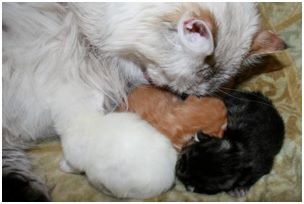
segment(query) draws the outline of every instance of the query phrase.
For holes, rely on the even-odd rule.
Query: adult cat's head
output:
[[[81,29],[87,39],[105,55],[118,56],[136,65],[136,69],[140,68],[146,78],[158,86],[166,86],[177,92],[191,94],[204,95],[215,91],[232,77],[239,73],[246,61],[250,61],[256,56],[281,50],[285,48],[285,43],[274,34],[268,31],[260,31],[259,18],[255,4],[250,3],[124,3],[86,4],[76,4],[72,6],[79,19]],[[128,74],[132,74],[135,70],[128,69]]]

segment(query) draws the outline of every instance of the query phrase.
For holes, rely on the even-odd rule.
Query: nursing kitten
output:
[[[179,180],[186,186],[188,190],[198,193],[214,194],[223,191],[228,192],[233,195],[243,196],[255,182],[264,175],[269,173],[272,167],[275,155],[279,152],[282,146],[284,137],[284,124],[282,119],[270,100],[258,92],[239,92],[235,91],[224,97],[224,101],[228,112],[228,125],[224,135],[223,139],[212,138],[204,134],[198,134],[197,142],[184,148],[181,152],[176,167],[176,173]]]
[[[118,111],[128,111],[137,113],[141,118],[149,122],[154,127],[170,139],[176,149],[180,150],[184,144],[188,142],[196,133],[201,131],[215,137],[222,137],[225,128],[227,123],[225,104],[219,99],[211,97],[204,97],[200,98],[195,96],[190,96],[184,101],[179,97],[168,91],[151,86],[141,86],[134,89],[128,96],[128,106],[121,105],[118,109]]]

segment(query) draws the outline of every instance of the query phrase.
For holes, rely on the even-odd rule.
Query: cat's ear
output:
[[[273,53],[286,49],[287,47],[286,43],[274,33],[272,31],[268,30],[265,30],[258,32],[254,38],[252,43],[251,48],[248,54],[248,57],[260,55],[270,54]]]
[[[183,45],[199,55],[203,56],[207,56],[211,54],[214,50],[214,35],[212,31],[213,29],[212,25],[208,19],[196,18],[193,17],[189,18],[185,18],[185,17],[180,20],[178,27],[178,34],[181,41]]]

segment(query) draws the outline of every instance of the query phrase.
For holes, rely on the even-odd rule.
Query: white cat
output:
[[[92,164],[84,169],[93,183],[101,183],[115,196],[141,198],[154,196],[168,189],[173,183],[174,163],[176,158],[166,140],[145,124],[136,129],[140,122],[131,115],[109,113],[125,99],[129,88],[145,82],[170,88],[173,92],[202,95],[214,92],[242,69],[244,64],[259,55],[283,49],[285,44],[273,33],[259,30],[259,18],[254,4],[247,3],[31,3],[3,3],[3,66],[2,70],[3,96],[3,169],[4,191],[3,200],[22,198],[26,200],[48,200],[49,196],[41,182],[32,175],[29,165],[22,165],[26,159],[18,144],[34,141],[58,134],[63,140],[63,149],[67,162],[77,161]],[[97,148],[112,151],[116,148],[119,154],[129,156],[119,146],[124,141],[147,138],[155,136],[153,145],[156,149],[158,143],[168,147],[147,157],[147,149],[140,151],[142,142],[132,144],[134,152],[129,155],[138,155],[138,164],[148,162],[151,168],[145,174],[141,174],[143,166],[126,165],[125,169],[117,164],[116,155],[103,151],[90,157],[80,158],[78,153],[86,148]],[[93,172],[89,168],[98,169],[101,163],[114,166],[121,171]],[[6,183],[26,183],[26,185],[17,185],[25,195],[19,196],[10,196],[15,189],[11,189]],[[153,178],[153,190],[142,188],[146,178]],[[115,188],[123,170],[126,183],[119,188]],[[163,180],[157,185],[157,179],[168,176],[168,180]],[[107,146],[107,141],[112,140],[113,147]],[[127,121],[129,127],[119,128]],[[113,142],[115,138],[120,138],[120,143]],[[153,174],[153,169],[157,169],[158,174]],[[171,165],[160,165],[166,161]],[[114,116],[113,124],[108,121]],[[127,179],[136,176],[137,180]],[[143,138],[134,137],[142,134]],[[95,153],[99,151],[90,149]],[[107,175],[107,180],[102,179]],[[92,144],[96,137],[96,143]]]

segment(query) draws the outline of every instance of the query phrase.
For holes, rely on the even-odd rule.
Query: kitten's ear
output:
[[[249,52],[248,57],[259,55],[262,55],[274,53],[283,50],[287,48],[287,47],[286,43],[274,33],[272,31],[268,30],[265,30],[258,32],[256,36],[254,38],[251,46],[251,50]]]

